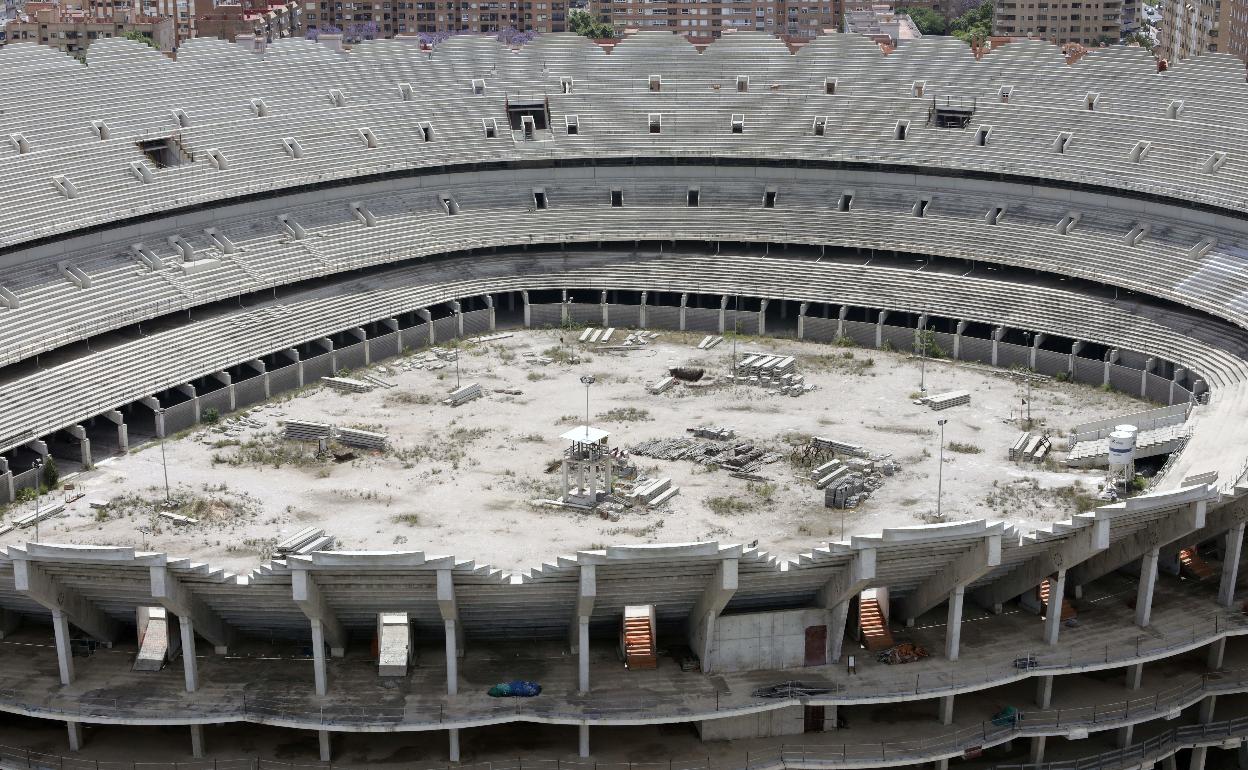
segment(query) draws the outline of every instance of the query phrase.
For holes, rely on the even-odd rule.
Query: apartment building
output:
[[[894,12],[890,5],[874,5],[848,9],[845,13],[844,32],[866,35],[879,44],[894,48],[904,42],[922,37],[920,32],[909,15]]]
[[[993,35],[1001,36],[1038,38],[1059,44],[1075,42],[1087,45],[1118,42],[1124,33],[1124,19],[1130,25],[1137,16],[1138,3],[1134,0],[999,0],[994,7]]]
[[[843,7],[841,0],[603,0],[596,8],[601,19],[619,28],[664,29],[698,39],[719,38],[723,33],[740,29],[766,32],[790,38],[812,38],[827,30],[840,28]]]
[[[111,19],[96,18],[85,11],[44,4],[44,6],[10,20],[5,25],[7,42],[31,41],[57,48],[69,54],[81,57],[91,42],[100,38],[117,37],[134,31],[149,36],[158,49],[164,52],[173,52],[177,41],[174,19],[140,16],[136,18],[119,15]]]
[[[398,34],[459,32],[496,33],[510,28],[541,33],[566,31],[568,0],[523,0],[470,2],[458,0],[312,0],[306,3],[306,24],[308,28],[324,30],[333,27],[347,31],[372,24],[378,37],[392,37]]]
[[[194,10],[193,21],[198,37],[214,37],[235,41],[239,35],[253,35],[265,41],[302,34],[304,19],[303,3],[299,0],[244,0],[232,2],[215,2],[211,0],[194,0]]]
[[[1207,51],[1219,51],[1220,27],[1224,4],[1223,0],[1168,0],[1163,7],[1163,16],[1155,52],[1159,58],[1173,62],[1199,55]],[[1230,9],[1229,1],[1226,6],[1229,13]],[[1239,12],[1243,12],[1243,2]]]
[[[1248,65],[1248,0],[1229,0],[1223,15],[1220,31],[1225,52],[1235,56]]]

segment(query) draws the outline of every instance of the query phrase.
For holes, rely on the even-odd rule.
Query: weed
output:
[[[982,448],[974,444],[952,441],[946,445],[950,451],[963,454],[978,454],[983,452]]]

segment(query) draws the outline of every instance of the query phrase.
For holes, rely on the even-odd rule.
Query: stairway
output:
[[[1195,546],[1181,549],[1179,554],[1180,572],[1182,576],[1202,582],[1214,579],[1216,574],[1213,568],[1199,556]]]
[[[649,605],[626,606],[622,629],[622,642],[626,667],[631,670],[656,669],[657,665],[656,645],[653,624],[653,607]]]
[[[894,646],[894,641],[877,599],[861,599],[859,613],[861,634],[865,645],[869,651],[875,652],[889,649]]]
[[[1049,598],[1051,590],[1051,580],[1047,579],[1039,585],[1039,598],[1042,614],[1047,614]],[[1067,599],[1063,596],[1061,608],[1061,620],[1064,621],[1077,617],[1077,613],[1073,607]]]

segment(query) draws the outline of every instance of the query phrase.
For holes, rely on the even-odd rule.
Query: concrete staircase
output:
[[[886,650],[894,646],[894,641],[877,598],[861,599],[859,612],[860,620],[860,629],[863,641],[868,650],[874,652]]]
[[[1217,576],[1215,570],[1198,554],[1195,546],[1181,549],[1179,554],[1180,574],[1188,578],[1203,582],[1212,580]]]
[[[657,654],[654,629],[654,613],[652,605],[626,606],[622,629],[622,642],[626,667],[632,670],[653,669],[657,668]]]

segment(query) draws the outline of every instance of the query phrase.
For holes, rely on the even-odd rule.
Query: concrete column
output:
[[[357,327],[349,331],[357,340],[359,344],[363,345],[365,366],[371,365],[371,353],[367,341],[367,332],[362,328]]]
[[[314,665],[314,678],[316,695],[323,696],[327,694],[327,676],[325,650],[324,625],[320,619],[310,619]]]
[[[837,603],[829,612],[828,635],[828,649],[826,659],[828,663],[837,663],[841,660],[849,610],[849,601]]]
[[[1221,669],[1223,665],[1226,645],[1226,638],[1224,637],[1209,645],[1206,661],[1208,669],[1215,670]]]
[[[1042,675],[1037,678],[1037,688],[1036,703],[1040,709],[1050,709],[1051,703],[1054,679],[1054,675]]]
[[[523,302],[523,322],[524,328],[531,328],[531,308],[529,298],[528,290],[522,290],[521,295]]]
[[[58,667],[62,685],[70,685],[74,678],[74,667],[70,642],[70,635],[68,619],[62,611],[54,609],[51,614],[58,660]]]
[[[589,726],[587,722],[580,722],[578,729],[578,756],[581,758],[586,758],[590,756],[589,739]]]
[[[1143,663],[1132,665],[1127,667],[1126,672],[1126,679],[1125,683],[1128,690],[1139,690],[1142,684]]]
[[[960,351],[962,338],[968,325],[966,321],[959,320],[956,325],[953,343],[952,359],[956,360],[960,360]]]
[[[83,744],[83,729],[80,722],[72,721],[66,721],[67,728],[69,748],[71,752],[76,752],[81,751]]]
[[[1139,395],[1142,399],[1147,398],[1147,390],[1148,374],[1154,370],[1156,366],[1156,359],[1152,358],[1148,358],[1143,369],[1140,374],[1140,390]]]
[[[1199,746],[1191,750],[1189,770],[1203,770],[1205,763],[1207,751],[1207,747],[1203,746]]]
[[[204,743],[204,725],[200,724],[191,724],[190,728],[192,751],[193,758],[198,759],[203,759],[205,754]]]
[[[1176,389],[1180,381],[1185,377],[1187,372],[1184,368],[1176,366],[1173,371],[1173,376],[1169,385],[1169,395],[1168,400],[1170,404],[1176,403]]]
[[[769,303],[769,299],[760,299],[760,309],[758,312],[758,335],[761,336],[765,335],[766,331],[766,323],[765,314]]]
[[[839,339],[845,337],[844,324],[847,318],[849,307],[843,305],[838,308],[838,320],[836,338]]]
[[[804,339],[804,331],[806,313],[808,309],[808,303],[803,302],[799,304],[797,323],[797,339]]]
[[[1085,343],[1081,341],[1072,341],[1071,352],[1068,357],[1067,372],[1073,381],[1075,373],[1075,358]]]
[[[1057,645],[1061,626],[1062,605],[1064,598],[1066,578],[1066,569],[1060,569],[1050,585],[1049,605],[1044,624],[1044,635],[1045,643],[1049,645]]]
[[[679,331],[686,331],[686,317],[688,294],[683,292],[680,297],[679,314]]]
[[[648,292],[643,291],[640,296],[639,317],[639,328],[646,328],[647,324],[647,310]]]
[[[1208,724],[1214,721],[1214,715],[1216,707],[1217,695],[1211,694],[1202,699],[1198,712],[1198,721],[1202,724]]]
[[[1248,768],[1248,742],[1241,742],[1241,743],[1237,750],[1237,766],[1242,769]]]
[[[418,317],[422,319],[427,325],[427,343],[432,346],[436,340],[436,331],[433,324],[431,312],[427,308],[422,308],[415,311]],[[527,296],[526,294],[525,315],[525,325],[528,326],[528,313]]]
[[[1029,757],[1029,763],[1034,764],[1039,764],[1043,762],[1046,740],[1046,736],[1036,736],[1031,738]]]
[[[1134,725],[1126,725],[1115,730],[1116,747],[1120,748],[1126,748],[1131,745],[1133,738]]]
[[[991,337],[992,344],[991,361],[991,366],[998,366],[999,357],[999,344],[1005,333],[1005,328],[1000,326],[993,330]]]
[[[1110,385],[1111,371],[1111,365],[1116,364],[1120,357],[1119,351],[1111,349],[1108,353],[1104,362],[1102,387],[1107,387]]]
[[[1032,344],[1029,353],[1029,368],[1035,372],[1037,366],[1038,350],[1046,336],[1042,333],[1035,333],[1032,339]]]
[[[880,349],[883,343],[882,329],[888,314],[887,310],[881,310],[878,314],[878,318],[876,326],[875,343],[875,348]]]
[[[609,310],[608,295],[607,291],[602,291],[600,297],[601,318],[602,328],[609,328]]]
[[[963,609],[965,586],[959,585],[953,589],[948,598],[948,605],[945,652],[946,658],[951,661],[957,661],[959,656],[960,638]]]
[[[330,731],[325,730],[318,730],[319,753],[321,761],[327,762],[332,760],[332,752]]]
[[[458,686],[457,660],[458,654],[456,620],[448,618],[444,620],[445,632],[445,642],[447,689],[448,695],[456,695]]]
[[[460,750],[459,729],[453,728],[448,730],[449,744],[449,760],[453,762],[459,762],[461,757]]]
[[[154,397],[146,397],[140,400],[141,404],[151,409],[154,415],[154,426],[156,436],[162,438],[166,436],[163,408],[160,404],[159,400]]]
[[[92,468],[90,440],[86,434],[85,428],[81,425],[72,425],[66,431],[80,441],[80,461],[84,468],[88,469]]]
[[[1141,558],[1140,571],[1135,610],[1135,623],[1141,627],[1148,627],[1151,619],[1151,608],[1158,568],[1159,548],[1154,546]]]
[[[568,323],[569,315],[569,303],[568,292],[565,288],[561,293],[560,316],[561,325],[565,325]]]
[[[494,296],[486,294],[484,298],[488,312],[488,330],[492,332],[496,330],[496,309]]]
[[[183,657],[185,687],[187,692],[196,692],[198,684],[197,659],[195,654],[196,642],[192,618],[184,616],[176,616],[179,627]]]
[[[1163,770],[1177,770],[1177,760],[1176,755],[1173,754],[1161,760],[1159,764]]]
[[[12,473],[7,459],[0,455],[0,502],[12,502],[16,497],[16,491]]]
[[[589,692],[590,688],[589,645],[589,618],[581,616],[578,620],[578,692],[584,694]]]
[[[728,301],[728,297],[724,294],[721,298],[718,323],[718,334],[722,335],[726,333],[726,317]]]
[[[1218,597],[1218,602],[1224,606],[1230,607],[1234,602],[1234,597],[1237,580],[1238,569],[1241,557],[1245,529],[1248,524],[1242,521],[1230,529],[1225,536],[1225,545],[1222,564],[1222,571]]]
[[[940,697],[939,710],[940,718],[943,725],[952,725],[954,717],[953,715],[954,699],[954,695]]]

